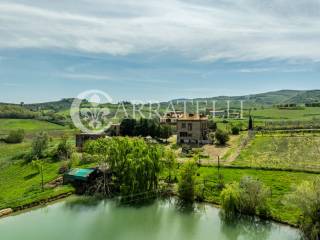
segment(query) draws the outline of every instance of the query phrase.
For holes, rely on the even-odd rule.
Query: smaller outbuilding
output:
[[[88,168],[84,169],[76,168],[74,169],[72,169],[68,172],[64,174],[63,178],[63,182],[64,184],[81,182],[83,183],[87,183],[97,178],[99,174],[100,170],[97,169],[99,168]]]

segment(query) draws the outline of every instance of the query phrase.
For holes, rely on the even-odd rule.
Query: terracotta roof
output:
[[[176,120],[181,121],[195,121],[204,120],[208,120],[207,116],[200,115],[196,114],[188,114],[184,115]]]

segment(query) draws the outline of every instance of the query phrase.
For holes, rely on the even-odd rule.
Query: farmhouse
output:
[[[181,111],[174,111],[170,112],[167,112],[164,117],[161,117],[160,120],[160,124],[166,124],[175,125],[177,123],[177,119],[181,118],[183,116],[183,112]]]
[[[208,136],[207,138],[208,132],[208,119],[206,116],[195,114],[187,114],[182,116],[182,117],[177,119],[177,143],[203,144],[205,144],[209,143]]]

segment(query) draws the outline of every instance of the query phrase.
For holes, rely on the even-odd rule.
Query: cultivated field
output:
[[[299,120],[303,121],[304,120],[308,120],[308,121],[316,119],[320,120],[320,108],[318,107],[305,107],[307,108],[299,109],[284,109],[272,108],[260,109],[252,111],[252,114],[255,119],[264,120]]]
[[[247,148],[244,149],[236,160],[233,165],[253,167],[272,168],[306,170],[316,170],[320,171],[320,136],[304,135],[306,136],[291,136],[293,137],[277,135],[275,136],[256,136]]]

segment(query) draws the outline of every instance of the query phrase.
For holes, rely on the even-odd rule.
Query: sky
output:
[[[107,93],[115,100],[163,101],[180,98],[208,97],[222,95],[243,95],[283,89],[320,89],[320,0],[183,0],[54,0],[0,0],[0,102],[41,102],[76,96],[86,90],[97,89]]]

